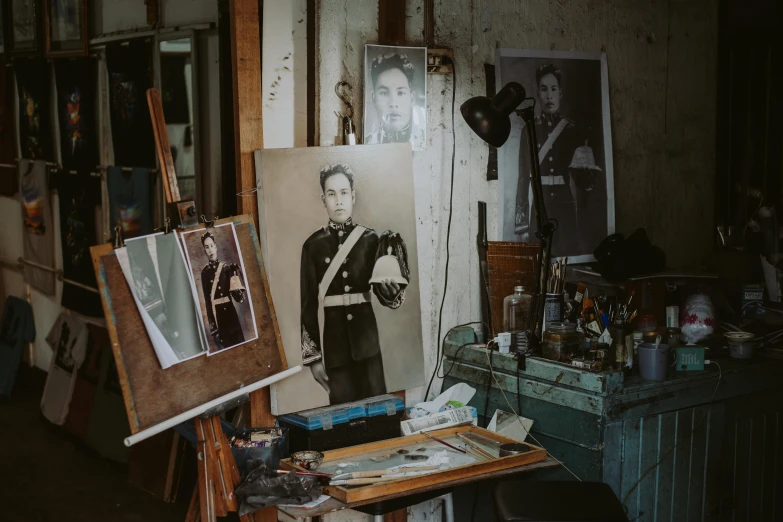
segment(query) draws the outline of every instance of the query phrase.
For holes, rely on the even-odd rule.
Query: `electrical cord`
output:
[[[659,460],[645,471],[627,492],[622,501],[626,514],[628,514],[628,510],[626,503],[632,493],[650,473],[656,469],[662,462],[670,456],[681,442],[692,435],[700,426],[708,416],[722,378],[722,368],[716,361],[710,361],[710,364],[715,364],[719,370],[719,374],[717,382],[711,398],[707,406],[707,410],[699,421],[694,426],[691,431],[684,434],[677,441]]]
[[[438,372],[441,361],[441,346],[442,316],[448,285],[448,274],[450,258],[450,253],[449,244],[453,210],[454,177],[455,169],[456,147],[455,118],[456,86],[456,67],[452,59],[452,106],[451,110],[452,122],[452,136],[453,140],[452,147],[451,175],[450,182],[449,209],[447,225],[446,242],[446,255],[443,294],[438,317],[438,326],[436,342],[436,365],[423,399],[427,400],[434,379]]]
[[[508,399],[494,371],[491,358],[489,353],[486,353],[488,359],[491,376],[493,377],[498,388],[502,394],[506,403],[516,417],[522,427],[524,432],[529,436],[537,443],[539,447],[546,449],[540,441],[531,433],[527,430],[519,417],[519,415]],[[557,462],[580,482],[583,480],[577,475],[564,463],[547,451],[547,453],[551,458]],[[519,378],[517,378],[517,386],[519,386]]]

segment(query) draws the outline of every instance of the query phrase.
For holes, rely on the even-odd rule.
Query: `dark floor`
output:
[[[127,468],[108,461],[73,441],[58,428],[48,424],[39,412],[45,374],[35,370],[21,369],[11,398],[0,398],[0,500],[0,519],[4,522],[35,522],[39,521],[78,522],[153,522],[184,521],[187,509],[186,503],[168,504],[139,489],[127,481]]]

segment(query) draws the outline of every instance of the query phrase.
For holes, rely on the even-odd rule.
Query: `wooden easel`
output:
[[[220,414],[194,419],[197,439],[197,456],[198,484],[193,493],[186,518],[186,522],[215,522],[217,517],[226,517],[229,511],[237,511],[239,506],[233,490],[241,483],[241,477],[228,441],[222,428]],[[154,87],[147,91],[147,98],[167,204],[172,213],[176,212],[178,225],[186,227],[198,224],[194,201],[181,201],[161,99],[160,91]],[[252,522],[252,516],[243,516],[243,522]]]

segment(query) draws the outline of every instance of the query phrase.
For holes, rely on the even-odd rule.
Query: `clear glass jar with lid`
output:
[[[511,333],[512,348],[522,349],[526,343],[525,332],[527,328],[530,310],[532,305],[532,295],[525,293],[525,288],[522,286],[515,286],[514,293],[504,298],[503,331]]]
[[[584,335],[577,331],[575,323],[552,322],[544,334],[542,350],[544,358],[555,360],[570,362],[573,357],[578,355],[580,347],[584,342]]]

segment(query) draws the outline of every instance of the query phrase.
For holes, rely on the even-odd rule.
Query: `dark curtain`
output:
[[[72,60],[55,60],[55,76],[57,88],[57,107],[59,123],[62,164],[66,170],[93,170],[98,163],[98,149],[95,129],[96,125],[95,112],[95,97],[96,77],[94,65],[88,57]]]
[[[137,39],[129,42],[115,42],[107,44],[106,49],[107,66],[109,74],[110,104],[110,114],[115,165],[127,167],[155,167],[155,151],[154,136],[145,92],[152,86],[152,40]]]
[[[15,59],[14,64],[14,71],[16,76],[19,101],[19,125],[21,152],[23,158],[32,159],[53,160],[51,141],[51,134],[49,86],[50,81],[46,62],[41,59]]]

